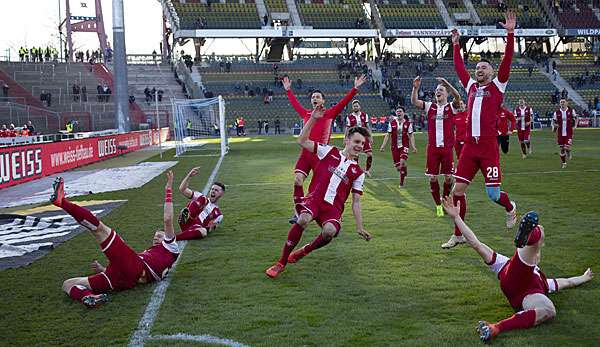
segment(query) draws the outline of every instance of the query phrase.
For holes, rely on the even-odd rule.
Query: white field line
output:
[[[161,340],[184,341],[188,341],[201,342],[211,344],[215,344],[228,346],[235,347],[250,347],[246,345],[233,340],[229,339],[222,338],[209,335],[192,335],[179,333],[172,335],[155,335],[150,337],[151,340]]]
[[[150,332],[166,293],[167,289],[170,284],[173,275],[171,275],[159,283],[158,283],[153,292],[150,301],[147,306],[143,315],[138,324],[137,328],[132,335],[128,344],[128,346],[144,346],[145,341],[151,338]],[[207,194],[211,186],[222,163],[224,156],[221,156],[207,181],[202,194]],[[177,260],[173,265],[172,270],[174,271],[180,259],[186,245],[188,241],[179,241],[180,254]],[[240,343],[239,346],[243,346]]]
[[[544,171],[533,171],[502,173],[503,176],[528,175],[558,174],[563,173],[570,173],[593,172],[600,172],[600,169],[586,169],[584,170],[566,170]],[[291,181],[289,182],[258,182],[250,183],[228,184],[228,186],[240,186],[238,187],[247,186],[275,186],[280,185],[282,186],[291,185]],[[372,181],[378,181],[397,180],[400,178],[397,176],[395,177],[371,178],[367,178],[365,182]],[[407,176],[406,179],[420,179],[429,177],[424,174],[423,175],[413,176]]]

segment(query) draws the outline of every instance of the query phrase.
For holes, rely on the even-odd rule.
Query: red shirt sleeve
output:
[[[460,44],[453,44],[453,59],[456,72],[464,88],[466,88],[470,79],[470,76],[465,66],[463,58],[461,54]]]
[[[353,87],[344,97],[343,99],[339,101],[336,105],[326,111],[325,116],[324,118],[329,119],[333,119],[340,113],[341,113],[346,106],[356,94],[358,90],[357,89]]]
[[[299,102],[295,96],[291,89],[287,91],[287,95],[290,102],[292,106],[296,111],[302,119],[306,120],[307,116],[307,110],[303,108],[303,107]]]
[[[514,33],[508,33],[507,39],[504,56],[499,68],[498,73],[498,79],[501,83],[505,83],[508,81],[509,77],[511,64],[514,51]]]

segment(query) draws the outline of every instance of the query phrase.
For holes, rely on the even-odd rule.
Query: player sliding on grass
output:
[[[363,191],[363,185],[365,174],[356,161],[370,135],[365,128],[357,127],[349,128],[343,142],[345,146],[342,152],[337,148],[311,140],[309,136],[314,125],[325,115],[322,107],[317,107],[303,128],[297,140],[298,144],[305,150],[315,155],[319,164],[314,172],[308,197],[301,203],[296,205],[296,212],[299,216],[297,222],[291,227],[280,258],[276,264],[266,270],[267,276],[274,278],[283,272],[287,263],[295,263],[311,252],[328,244],[339,232],[341,228],[341,218],[348,195],[352,192],[352,209],[356,222],[358,234],[366,240],[370,241],[371,235],[363,228],[360,199]],[[291,253],[300,240],[304,230],[312,220],[316,221],[322,229],[321,233],[311,242],[295,252]]]
[[[148,283],[163,280],[180,253],[176,241],[173,225],[173,215],[172,192],[173,173],[169,170],[166,174],[167,180],[165,188],[165,196],[163,222],[163,230],[155,230],[152,246],[141,253],[137,253],[128,246],[115,231],[98,220],[90,211],[67,200],[64,191],[64,180],[58,176],[53,185],[54,191],[50,199],[53,204],[61,208],[68,213],[81,225],[90,230],[109,262],[106,268],[96,261],[91,264],[96,274],[85,277],[78,277],[67,279],[63,284],[62,289],[73,299],[81,302],[88,307],[95,307],[107,301],[108,297],[107,292],[111,290],[122,290],[131,289],[139,283]]]
[[[552,301],[548,298],[548,294],[567,288],[574,287],[589,281],[593,278],[593,273],[589,267],[583,275],[567,278],[548,279],[538,266],[541,260],[541,250],[544,244],[544,228],[538,224],[538,216],[536,212],[529,212],[522,218],[514,240],[516,248],[514,255],[510,258],[497,253],[485,244],[479,241],[472,230],[468,227],[460,216],[460,201],[456,207],[451,198],[444,198],[444,207],[447,213],[453,220],[465,238],[468,245],[474,249],[497,276],[500,282],[501,289],[512,307],[519,311],[510,317],[496,323],[479,322],[477,328],[480,339],[487,343],[501,333],[516,329],[526,329],[542,323],[553,318],[556,314],[556,310]]]
[[[456,182],[453,192],[453,201],[460,202],[461,210],[461,218],[465,218],[467,206],[465,193],[476,173],[480,170],[484,176],[487,195],[491,200],[505,208],[507,214],[506,223],[507,228],[512,228],[516,222],[516,204],[510,200],[508,194],[500,189],[501,181],[501,173],[497,138],[497,114],[502,104],[509,76],[514,47],[514,31],[516,24],[516,15],[510,11],[506,13],[505,23],[500,23],[508,32],[504,57],[499,67],[497,77],[493,78],[494,70],[490,62],[482,60],[476,65],[475,79],[471,78],[466,68],[462,57],[460,43],[460,35],[456,29],[452,31],[453,55],[455,69],[460,80],[468,95],[467,110],[467,137],[459,159],[456,171],[454,175]],[[451,248],[465,241],[456,225],[454,233],[448,241],[441,246],[444,248]]]
[[[218,182],[214,182],[211,187],[208,197],[201,193],[193,190],[189,188],[189,182],[191,178],[199,173],[200,167],[195,167],[184,178],[180,184],[179,191],[186,197],[191,200],[185,208],[181,212],[178,221],[182,232],[176,235],[178,240],[201,239],[207,236],[209,232],[213,231],[223,221],[223,216],[217,204],[218,200],[225,194],[225,184]]]
[[[334,106],[324,111],[324,116],[318,121],[317,121],[310,134],[310,140],[325,144],[329,144],[332,126],[332,122],[351,100],[357,92],[361,85],[365,84],[366,78],[365,74],[355,78],[354,87]],[[304,181],[310,172],[315,170],[318,161],[316,157],[310,150],[302,149],[295,166],[294,190],[293,195],[294,205],[301,203],[304,197],[303,185]],[[325,95],[319,90],[314,90],[311,94],[311,101],[312,109],[305,109],[298,101],[291,89],[291,83],[287,75],[283,80],[283,86],[287,93],[288,98],[291,104],[305,124],[311,117],[312,112],[318,108],[322,108],[325,103]],[[293,216],[290,220],[290,223],[295,223],[297,216]]]
[[[417,95],[421,82],[420,75],[414,79],[411,97],[411,103],[417,108],[425,111],[428,124],[428,138],[426,168],[426,174],[429,178],[430,189],[436,208],[436,213],[438,217],[443,217],[443,209],[441,203],[440,188],[437,176],[444,175],[443,197],[449,196],[453,182],[452,178],[454,162],[453,155],[453,147],[455,143],[455,137],[454,130],[456,114],[461,102],[460,94],[448,81],[442,78],[437,78],[438,84],[435,90],[435,102],[426,102],[419,100]],[[454,99],[452,103],[448,103],[448,96],[449,92],[453,95]]]

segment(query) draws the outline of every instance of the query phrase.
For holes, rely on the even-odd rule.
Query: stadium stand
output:
[[[559,73],[583,98],[587,102],[589,102],[600,96],[600,66],[594,60],[594,56],[586,54],[565,54],[561,55],[557,64],[557,69]],[[596,106],[590,104],[591,108]]]
[[[568,1],[553,1],[554,6],[552,7],[564,28],[600,28],[600,21],[594,12],[594,7],[591,1],[587,0],[572,0]]]
[[[307,26],[311,26],[315,29],[366,29],[370,28],[370,21],[366,18],[362,6],[362,2],[355,0],[349,0],[351,1],[326,4],[317,2],[307,3],[298,2],[298,8],[303,24]]]
[[[541,28],[546,27],[543,18],[543,12],[537,5],[536,1],[530,0],[522,0],[524,1],[513,2],[513,6],[511,8],[517,16],[517,22],[520,28]],[[484,3],[480,0],[473,2],[483,25],[492,25],[497,26],[499,22],[503,21],[505,9],[501,4],[506,2],[500,2],[497,0],[488,0]]]
[[[387,29],[434,29],[447,28],[443,19],[439,14],[436,6],[432,0],[426,0],[421,3],[420,1],[410,0],[405,1],[397,0],[391,0],[387,3],[379,4],[377,6],[384,24]]]
[[[270,12],[288,12],[288,9],[285,1],[283,0],[265,0],[265,4]]]
[[[226,2],[220,2],[214,3],[210,0],[207,4],[195,3],[182,3],[173,0],[173,4],[180,20],[179,24],[181,29],[261,29],[261,22],[254,2],[240,2],[236,0],[226,0]]]

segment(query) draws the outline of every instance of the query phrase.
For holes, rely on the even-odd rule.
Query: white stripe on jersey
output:
[[[334,204],[334,201],[337,194],[337,190],[342,181],[342,177],[345,177],[348,169],[355,161],[345,159],[342,155],[340,162],[337,166],[332,173],[329,184],[328,183],[327,191],[324,197],[324,200],[332,205]]]
[[[526,112],[527,108],[519,108],[520,115],[519,116],[521,123],[521,130],[525,130],[525,122]]]
[[[446,104],[442,106],[438,104],[437,103],[436,118],[435,122],[436,132],[436,147],[443,147],[444,145],[444,111],[447,104]]]
[[[562,117],[562,136],[567,136],[567,111],[562,111],[561,109]]]
[[[483,97],[485,86],[475,89],[475,97],[473,102],[471,118],[471,128],[472,134],[471,132],[472,137],[479,137],[481,134],[481,112]]]
[[[216,207],[216,205],[211,202],[208,202],[208,203],[202,211],[199,216],[201,222],[204,223],[205,219],[211,214]]]

